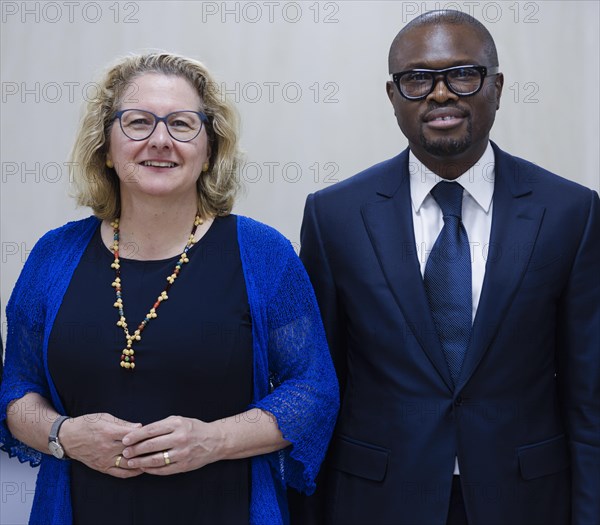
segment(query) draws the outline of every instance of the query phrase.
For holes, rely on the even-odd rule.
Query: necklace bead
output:
[[[167,293],[170,288],[179,274],[184,263],[190,262],[187,254],[189,250],[195,243],[195,234],[198,226],[204,223],[201,217],[197,214],[194,220],[193,226],[187,243],[172,273],[166,279],[168,283],[146,315],[132,335],[129,332],[124,310],[120,272],[119,247],[119,217],[109,224],[113,229],[113,243],[112,248],[114,259],[110,267],[115,270],[115,278],[111,285],[115,290],[116,300],[112,306],[118,309],[119,319],[116,324],[122,328],[125,336],[126,346],[122,351],[120,359],[120,366],[125,369],[129,370],[133,370],[136,366],[133,347],[134,342],[140,341],[142,332],[151,320],[157,318],[157,311],[160,305],[169,298]]]

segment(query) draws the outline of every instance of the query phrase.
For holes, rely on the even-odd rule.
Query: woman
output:
[[[0,441],[4,450],[40,468],[30,522],[55,524],[120,523],[286,523],[285,486],[310,493],[331,434],[339,406],[337,384],[313,292],[302,266],[289,243],[276,231],[251,219],[232,215],[238,157],[235,114],[202,64],[171,54],[151,54],[124,58],[106,74],[98,99],[89,102],[72,155],[79,204],[91,206],[95,216],[68,224],[43,236],[31,253],[7,305],[8,335],[4,378],[0,401]]]

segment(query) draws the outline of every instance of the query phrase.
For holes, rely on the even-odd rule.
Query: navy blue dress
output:
[[[68,415],[73,417],[105,411],[128,421],[147,424],[176,414],[209,422],[246,411],[252,397],[252,336],[248,301],[237,239],[237,225],[235,215],[216,219],[202,239],[189,250],[189,259],[169,292],[169,298],[158,310],[158,316],[147,325],[140,341],[135,344],[136,369],[132,371],[119,367],[121,351],[125,346],[124,330],[116,325],[118,314],[114,307],[115,293],[111,285],[115,275],[110,265],[114,257],[103,243],[98,229],[82,257],[63,300],[51,333],[48,350],[49,369]],[[97,472],[76,461],[71,465],[71,493],[75,525],[102,524],[248,524],[249,518],[250,483],[250,459],[217,462],[194,471],[168,476],[142,475],[125,480]],[[133,248],[122,245],[120,249],[124,309],[131,334],[156,300],[179,257],[157,261],[139,261],[126,258]]]

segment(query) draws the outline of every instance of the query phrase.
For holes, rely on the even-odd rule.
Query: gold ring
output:
[[[164,461],[165,465],[169,465],[171,462],[168,451],[164,451],[163,454]]]
[[[118,455],[115,462],[115,466],[118,468],[120,468],[120,464],[122,457],[122,455]]]

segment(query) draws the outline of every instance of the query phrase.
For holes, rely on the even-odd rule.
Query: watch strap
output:
[[[51,427],[48,439],[49,442],[53,441],[58,443],[58,434],[61,426],[70,416],[59,416],[53,423]]]

